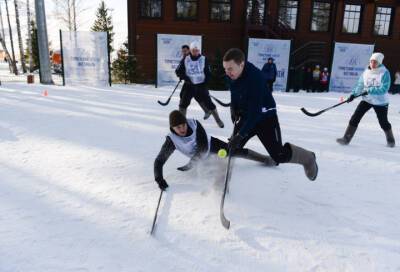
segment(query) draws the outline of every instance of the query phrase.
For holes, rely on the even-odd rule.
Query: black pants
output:
[[[270,91],[273,92],[273,88],[274,80],[267,80],[267,86],[268,86]]]
[[[242,148],[252,137],[257,136],[269,154],[272,158],[277,164],[282,163],[288,162],[292,157],[292,153],[291,149],[288,144],[282,145],[282,143],[280,127],[277,115],[273,115],[268,117],[264,120],[258,123],[255,128],[251,130],[247,137],[242,141]],[[238,126],[240,129],[240,121]]]
[[[210,146],[210,153],[217,154],[220,149],[225,149],[229,155],[228,143],[225,142],[217,138],[211,137]],[[246,156],[248,153],[248,149],[243,148],[239,148],[234,152],[233,156],[242,157],[246,157]]]
[[[315,91],[319,92],[320,90],[320,84],[319,80],[317,80],[313,79],[312,86],[312,92],[317,92]]]
[[[325,84],[321,83],[320,84],[320,91],[323,92],[328,92],[328,83]]]
[[[358,125],[365,113],[372,108],[373,108],[376,114],[381,128],[385,131],[391,129],[391,125],[388,120],[387,115],[388,117],[388,105],[384,106],[376,106],[369,103],[365,101],[361,101],[357,107],[354,113],[351,118],[349,124],[354,127],[358,127]]]
[[[206,88],[205,84],[201,84],[193,85],[185,83],[181,90],[180,97],[181,97],[179,105],[180,108],[185,108],[185,109],[189,106],[192,99],[193,97],[199,104],[203,103],[208,110],[214,110],[216,107],[214,103],[211,100],[208,89]]]

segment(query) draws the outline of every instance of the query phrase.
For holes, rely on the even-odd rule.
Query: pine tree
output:
[[[113,61],[112,66],[113,75],[116,82],[132,83],[137,80],[137,61],[135,56],[129,55],[128,44],[129,43],[125,42],[123,44],[117,52],[117,59]]]
[[[26,55],[28,59],[32,57],[32,69],[35,70],[40,68],[39,57],[39,53],[37,35],[37,28],[34,20],[31,20],[31,41],[32,51],[32,55],[31,57],[28,49],[29,47],[27,43]],[[29,39],[28,38],[26,42],[29,43]]]
[[[227,90],[228,88],[225,79],[225,72],[224,68],[222,64],[223,62],[223,58],[220,50],[218,49],[217,48],[214,59],[210,66],[211,76],[210,83],[209,81],[208,87],[213,90]]]
[[[96,15],[96,19],[91,29],[92,31],[99,32],[107,32],[108,34],[108,48],[110,53],[114,51],[112,46],[114,33],[113,30],[112,17],[109,13],[110,9],[106,7],[104,1],[101,1],[99,8],[97,10]]]

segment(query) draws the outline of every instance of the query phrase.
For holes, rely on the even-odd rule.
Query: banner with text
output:
[[[107,36],[107,32],[87,32],[83,31],[75,32],[61,32],[62,42],[62,47],[65,85],[107,86],[109,86],[109,70],[108,57]]]
[[[370,57],[374,49],[374,45],[367,44],[363,44],[343,43],[336,42],[335,46],[329,90],[339,92],[349,92],[353,89],[359,78],[368,65]]]
[[[252,63],[261,70],[263,66],[271,56],[273,58],[277,68],[277,77],[275,82],[273,86],[274,90],[278,90],[285,91],[287,87],[288,74],[290,53],[291,41],[289,40],[265,39],[249,38],[248,47],[248,61]]]
[[[171,86],[176,85],[179,80],[175,74],[175,70],[179,64],[182,58],[181,49],[182,45],[187,45],[189,46],[191,42],[196,41],[201,46],[202,39],[201,36],[195,35],[186,35],[164,34],[157,34],[157,80],[156,87]]]

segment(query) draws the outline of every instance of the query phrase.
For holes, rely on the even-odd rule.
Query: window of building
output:
[[[230,21],[231,13],[231,0],[212,0],[210,4],[210,19],[214,21]]]
[[[177,19],[188,20],[196,20],[198,15],[198,1],[196,0],[177,0],[176,3],[176,17]]]
[[[361,5],[356,5],[346,4],[345,6],[343,22],[342,32],[347,33],[359,33],[360,27],[361,9]]]
[[[374,33],[375,35],[379,35],[388,36],[390,33],[390,28],[392,13],[392,8],[390,7],[377,7],[376,12],[375,18]]]
[[[162,0],[141,0],[139,3],[140,12],[140,16],[142,17],[153,18],[161,18],[162,14]]]
[[[331,4],[330,2],[322,1],[314,1],[313,4],[311,28],[312,31],[322,31],[326,32],[329,31],[330,20],[331,10]]]
[[[258,25],[263,25],[265,21],[265,10],[266,6],[265,4],[265,0],[248,0],[247,3],[247,19],[251,24]]]
[[[298,1],[294,1],[282,0],[280,2],[279,12],[279,16],[278,18],[279,22],[288,28],[294,30],[296,29],[297,22],[298,6]]]

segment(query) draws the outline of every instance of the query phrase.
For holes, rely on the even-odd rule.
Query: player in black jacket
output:
[[[184,105],[183,98],[187,99],[188,95],[187,96],[188,88],[190,92],[190,83],[185,81],[181,89],[180,96],[180,105]],[[190,50],[189,45],[185,44],[186,45],[182,45],[181,50],[182,56],[182,60],[186,58],[185,57],[190,55]],[[207,108],[203,102],[199,102],[200,107],[203,109],[204,113],[205,113],[203,118],[204,120],[208,119],[211,114],[211,110],[207,109]],[[175,73],[178,74],[181,68],[182,62],[180,62],[180,63],[177,68],[176,67]]]
[[[200,48],[197,42],[192,42],[190,45],[190,54],[182,59],[178,67],[175,72],[180,79],[185,81],[185,91],[182,95],[179,106],[179,110],[186,116],[187,109],[193,97],[200,105],[204,105],[209,110],[210,110],[219,127],[223,128],[224,124],[218,114],[216,106],[211,100],[207,86],[207,83],[211,76],[207,59],[206,57],[200,54]]]

